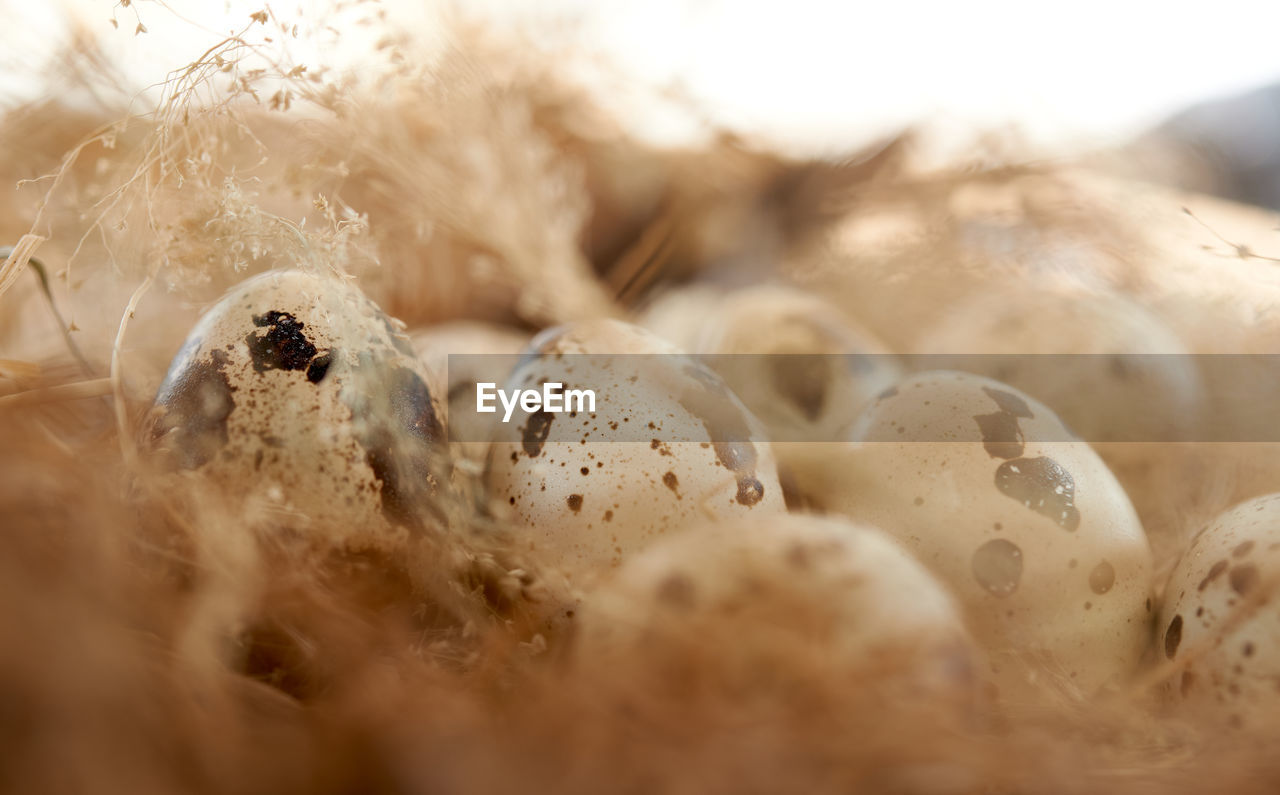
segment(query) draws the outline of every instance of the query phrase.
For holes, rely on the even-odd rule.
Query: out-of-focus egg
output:
[[[757,422],[717,376],[642,329],[612,320],[587,321],[543,333],[507,381],[508,388],[530,388],[548,382],[561,382],[565,389],[594,390],[595,411],[539,412],[502,424],[491,448],[486,478],[494,511],[509,518],[546,562],[570,574],[592,574],[614,565],[665,533],[677,531],[693,520],[780,513],[785,510],[774,461]]]
[[[774,442],[842,441],[863,407],[902,375],[899,367],[885,346],[819,297],[789,286],[761,285],[710,298],[701,292],[672,294],[649,310],[645,320],[649,328],[662,335],[666,326],[675,329],[674,343],[692,353],[710,355],[709,363],[760,421]],[[697,299],[707,302],[700,311],[673,312],[672,307],[683,309]]]
[[[509,373],[513,359],[528,343],[530,335],[518,329],[475,321],[457,321],[419,329],[410,336],[413,347],[429,372],[439,381],[446,384],[445,401],[446,416],[456,464],[464,460],[482,466],[493,424],[485,421],[494,415],[475,413],[476,385],[481,382],[502,383]]]
[[[1187,438],[1198,422],[1203,392],[1197,367],[1183,343],[1156,315],[1118,294],[1095,291],[1040,288],[982,293],[949,312],[916,342],[917,354],[979,354],[971,359],[979,373],[1023,390],[1054,410],[1081,438],[1092,442],[1120,440],[1158,443]],[[961,363],[951,369],[970,369]]]
[[[971,631],[989,653],[994,681],[1006,700],[1038,699],[1055,691],[1068,696],[1089,695],[1132,674],[1150,643],[1152,556],[1139,519],[1120,485],[1091,448],[1073,438],[1048,408],[1007,385],[974,375],[940,371],[911,375],[872,404],[854,431],[858,442],[827,462],[827,467],[806,473],[828,508],[889,532],[949,586],[966,610]]]
[[[606,584],[588,596],[581,610],[576,651],[579,664],[626,669],[669,651],[676,659],[701,656],[711,639],[717,662],[735,669],[753,687],[793,663],[804,666],[806,657],[850,675],[863,675],[874,681],[891,678],[910,681],[914,693],[964,692],[973,684],[972,649],[954,600],[921,565],[877,530],[838,518],[790,514],[733,520],[696,528],[661,542],[626,562]]]
[[[1273,722],[1280,699],[1280,596],[1269,591],[1280,572],[1280,494],[1271,494],[1242,503],[1217,517],[1198,533],[1173,570],[1165,591],[1158,627],[1157,649],[1160,660],[1186,661],[1175,687],[1187,706],[1226,716],[1233,725]]]
[[[274,514],[314,539],[348,546],[384,545],[431,522],[437,484],[446,476],[441,411],[430,383],[401,329],[356,288],[334,277],[299,271],[272,271],[242,282],[203,315],[191,332],[158,391],[150,422],[150,446],[176,469],[197,471],[241,502],[261,500],[277,509]]]

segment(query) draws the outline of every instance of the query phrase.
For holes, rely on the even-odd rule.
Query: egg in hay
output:
[[[284,523],[319,542],[352,546],[381,546],[427,525],[436,511],[436,489],[445,476],[444,431],[435,391],[399,327],[355,287],[335,277],[302,271],[271,271],[241,282],[204,314],[191,331],[158,390],[148,425],[147,444],[172,470],[195,472],[230,493],[238,503],[263,500]]]
[[[781,513],[785,510],[774,461],[758,424],[717,375],[644,330],[615,320],[593,320],[553,329],[540,336],[506,382],[512,390],[561,383],[564,390],[591,390],[595,410],[534,411],[502,423],[490,451],[486,477],[493,511],[521,529],[517,532],[546,562],[570,574],[590,575],[617,565],[637,549],[696,520]]]
[[[675,293],[650,308],[647,318],[659,334],[664,326],[674,329],[676,343],[692,353],[709,355],[707,360],[762,423],[774,442],[832,441],[845,438],[862,407],[901,376],[901,368],[885,346],[824,299],[797,288],[778,285],[761,285],[726,293],[714,299],[704,298],[706,305],[679,326],[667,317],[705,293],[699,291]]]
[[[884,393],[860,419],[851,444],[826,472],[815,473],[827,507],[891,533],[950,588],[962,605],[974,637],[986,650],[993,680],[1005,700],[1037,699],[1047,695],[1088,696],[1108,685],[1120,684],[1133,672],[1147,649],[1152,618],[1152,554],[1137,515],[1120,485],[1089,446],[1076,440],[1048,408],[1007,385],[974,375],[936,370],[911,376]]]
[[[1156,647],[1159,660],[1183,664],[1173,688],[1188,707],[1209,711],[1239,725],[1273,724],[1280,693],[1280,606],[1274,591],[1274,581],[1280,574],[1280,494],[1271,494],[1241,503],[1210,521],[1195,537],[1170,574],[1160,615]]]
[[[732,520],[699,527],[662,541],[627,561],[606,584],[590,594],[582,606],[575,651],[578,664],[615,670],[637,667],[636,660],[653,661],[668,653],[676,661],[699,656],[696,651],[714,643],[717,675],[726,681],[741,680],[752,690],[778,676],[803,676],[805,660],[819,669],[838,671],[838,679],[859,674],[882,685],[887,679],[908,684],[912,695],[964,694],[973,684],[972,648],[955,601],[929,572],[882,532],[838,517],[790,514]]]

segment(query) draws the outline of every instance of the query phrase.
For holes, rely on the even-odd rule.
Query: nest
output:
[[[155,108],[137,114],[89,35],[78,36],[43,99],[7,109],[0,121],[0,173],[21,190],[2,194],[0,238],[14,245],[0,270],[0,685],[1,788],[15,792],[635,791],[1116,792],[1274,791],[1280,769],[1263,730],[1224,735],[1210,720],[1168,709],[1158,695],[1177,668],[1153,668],[1131,687],[1087,702],[1014,710],[930,703],[881,686],[875,670],[854,677],[808,649],[770,648],[764,673],[727,654],[742,626],[704,626],[696,643],[664,644],[603,669],[568,664],[558,588],[503,540],[506,527],[438,537],[395,553],[298,552],[247,533],[252,517],[207,495],[162,490],[137,447],[138,429],[196,310],[248,275],[278,267],[305,267],[346,275],[412,329],[461,316],[534,329],[596,316],[627,317],[662,288],[698,279],[738,284],[773,279],[820,291],[899,351],[910,351],[922,327],[960,295],[1039,282],[1118,291],[1161,313],[1196,352],[1266,351],[1280,290],[1266,214],[1078,168],[986,160],[941,170],[918,167],[909,133],[839,160],[797,161],[712,129],[703,145],[670,150],[637,139],[556,68],[556,59],[453,19],[449,47],[428,49],[388,27],[362,77],[295,61],[279,42],[321,33],[322,24],[262,12],[163,82]],[[1141,513],[1164,571],[1197,527],[1231,503],[1276,489],[1257,446],[1169,445],[1119,473]],[[457,527],[483,524],[469,501],[447,507]],[[329,21],[354,27],[360,4]]]

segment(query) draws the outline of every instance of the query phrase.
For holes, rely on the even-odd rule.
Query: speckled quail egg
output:
[[[274,515],[314,540],[350,546],[385,545],[431,521],[437,485],[444,474],[442,414],[429,381],[401,329],[355,287],[335,277],[302,271],[273,271],[245,280],[206,312],[193,328],[158,391],[149,423],[149,446],[175,470],[192,470],[234,494],[237,501],[262,500],[275,508]]]
[[[1215,518],[1197,534],[1169,576],[1158,625],[1157,651],[1161,660],[1186,663],[1175,683],[1186,705],[1221,715],[1234,725],[1266,722],[1280,706],[1280,596],[1273,592],[1275,579],[1280,576],[1280,494],[1271,494],[1242,503]]]
[[[713,640],[717,662],[743,673],[752,689],[761,685],[760,674],[787,668],[806,656],[843,673],[909,680],[914,693],[966,692],[974,682],[972,648],[953,599],[928,571],[880,531],[836,517],[791,514],[730,520],[697,528],[660,542],[627,561],[609,581],[588,596],[581,610],[575,649],[579,664],[595,667],[615,658],[623,669],[668,650],[678,659]]]
[[[476,384],[482,382],[500,383],[504,381],[516,356],[529,342],[530,334],[516,328],[475,321],[455,321],[419,329],[411,335],[412,345],[429,372],[438,380],[446,384],[444,407],[456,465],[465,460],[482,466],[490,435],[493,415],[474,412]]]
[[[595,320],[557,328],[538,337],[506,383],[511,388],[534,388],[543,383],[562,383],[565,389],[593,390],[596,410],[526,413],[503,423],[490,449],[487,482],[494,511],[510,519],[545,561],[572,576],[592,577],[666,533],[677,531],[692,520],[780,513],[785,510],[773,457],[756,421],[715,374],[642,329],[614,320]]]
[[[790,286],[761,285],[724,294],[691,316],[699,322],[677,326],[675,344],[693,353],[709,355],[708,362],[763,424],[774,442],[836,441],[845,438],[862,407],[901,376],[901,370],[885,346],[821,298]],[[647,316],[651,329],[660,334],[669,314],[668,304],[682,305],[691,298],[678,292],[652,307]]]
[[[856,443],[807,474],[828,508],[888,531],[953,590],[966,611],[971,631],[989,653],[994,683],[1006,701],[1092,694],[1107,684],[1120,683],[1136,668],[1148,645],[1152,618],[1150,548],[1136,513],[1116,479],[1086,444],[1076,441],[1048,408],[1005,384],[969,374],[935,371],[909,376],[874,402],[855,428]]]

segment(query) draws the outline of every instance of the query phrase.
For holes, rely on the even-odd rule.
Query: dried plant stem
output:
[[[64,384],[55,386],[28,390],[0,397],[0,409],[11,408],[26,405],[101,397],[112,393],[112,378],[99,378],[91,380]]]
[[[112,348],[109,380],[114,403],[116,421],[120,447],[125,466],[130,470],[135,470],[138,458],[136,444],[129,424],[121,368],[121,360],[123,343],[129,322],[132,318],[137,306],[153,282],[153,275],[149,274],[133,293],[121,318]]]
[[[0,298],[4,295],[18,279],[37,248],[47,238],[32,234],[27,234],[22,236],[0,266]]]

